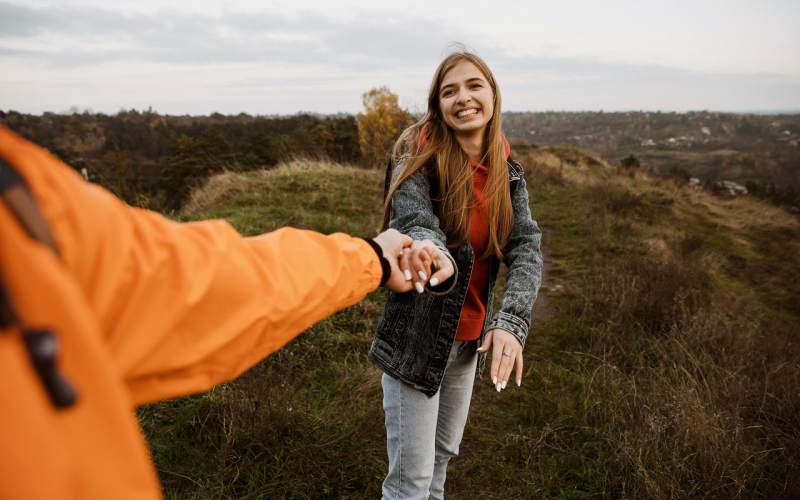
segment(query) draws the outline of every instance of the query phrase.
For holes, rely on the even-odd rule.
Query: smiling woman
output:
[[[404,131],[394,148],[394,173],[384,207],[384,227],[394,228],[421,241],[407,251],[412,262],[427,251],[421,245],[435,245],[437,254],[448,256],[458,267],[457,279],[428,282],[427,294],[423,288],[432,270],[410,277],[418,293],[389,293],[368,358],[385,373],[382,377],[389,469],[383,485],[383,499],[443,499],[447,464],[458,452],[468,414],[475,373],[483,368],[487,352],[492,348],[491,379],[498,393],[503,390],[515,369],[517,387],[522,377],[522,350],[530,324],[531,307],[541,282],[540,232],[531,215],[521,166],[509,157],[510,148],[501,131],[500,92],[492,72],[481,58],[463,49],[446,56],[435,73],[428,96],[427,112],[422,119]],[[491,308],[496,280],[501,260],[508,268],[506,291],[499,311],[493,316]]]

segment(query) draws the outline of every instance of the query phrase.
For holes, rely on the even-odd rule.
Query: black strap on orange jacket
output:
[[[57,364],[59,349],[58,337],[51,330],[33,328],[25,324],[16,311],[3,283],[0,278],[0,328],[4,329],[17,324],[22,332],[23,340],[30,359],[53,405],[57,408],[67,408],[73,405],[77,399],[76,391],[59,370]],[[0,157],[0,198],[9,208],[31,238],[45,245],[58,255],[58,249],[49,227],[26,184],[16,171],[4,160]]]

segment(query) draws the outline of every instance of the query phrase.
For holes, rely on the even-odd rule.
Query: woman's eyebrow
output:
[[[480,77],[473,77],[468,79],[464,82],[469,83],[471,83],[475,81],[479,81],[480,82],[485,83],[484,79]],[[440,92],[450,87],[454,87],[458,85],[455,81],[454,83],[449,83],[444,85],[440,88]]]

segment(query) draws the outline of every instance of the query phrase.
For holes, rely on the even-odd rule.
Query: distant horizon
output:
[[[46,110],[37,112],[27,111],[21,111],[17,109],[4,109],[0,108],[0,112],[7,113],[17,113],[36,116],[48,114],[62,115],[83,114],[100,114],[109,116],[132,111],[140,113],[149,112],[162,116],[172,116],[209,117],[213,115],[220,115],[228,117],[234,117],[242,114],[253,117],[265,117],[269,118],[282,117],[288,117],[300,115],[325,116],[338,116],[347,115],[356,116],[359,112],[342,111],[330,113],[326,113],[307,110],[301,110],[291,113],[250,113],[245,111],[226,113],[215,111],[208,113],[163,113],[149,106],[145,108],[121,108],[114,112],[74,107],[59,111]],[[697,109],[680,110],[664,109],[623,109],[619,110],[599,109],[567,110],[550,109],[536,110],[503,110],[503,113],[570,113],[574,114],[585,113],[606,113],[611,114],[634,113],[671,113],[680,114],[703,113],[716,113],[740,115],[795,115],[800,114],[800,108],[793,109],[753,110],[731,110]]]

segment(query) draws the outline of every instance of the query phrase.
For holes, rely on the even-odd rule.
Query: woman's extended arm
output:
[[[493,383],[498,391],[504,388],[513,370],[516,369],[516,384],[521,385],[523,362],[522,350],[530,328],[532,306],[540,288],[542,274],[541,232],[531,216],[527,188],[522,176],[512,195],[512,204],[514,211],[514,226],[505,250],[504,261],[508,268],[506,287],[500,309],[492,320],[479,352],[484,354],[492,347],[491,377]]]
[[[541,232],[531,215],[528,194],[524,178],[520,178],[519,183],[512,194],[512,204],[514,212],[514,224],[509,240],[505,248],[504,262],[508,268],[506,287],[499,311],[493,318],[489,328],[500,328],[513,334],[523,347],[530,328],[532,306],[541,284],[542,275]]]

